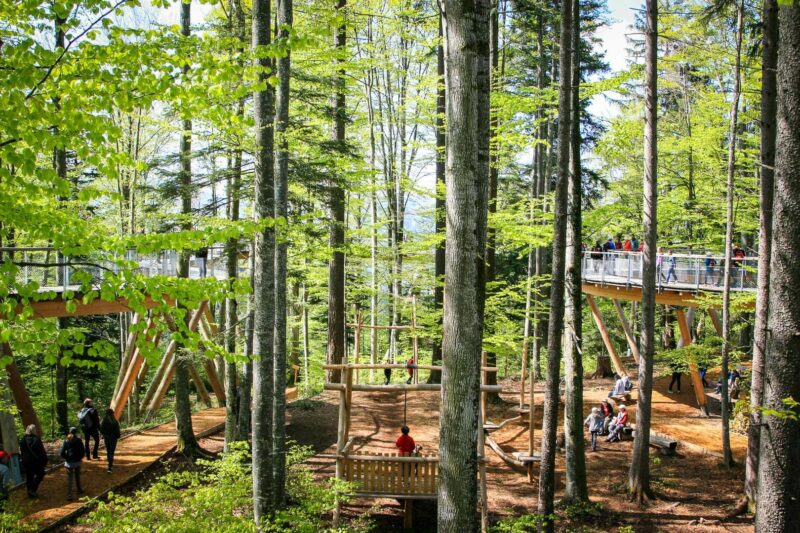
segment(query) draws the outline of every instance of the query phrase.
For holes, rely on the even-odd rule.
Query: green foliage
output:
[[[495,533],[534,533],[542,530],[549,521],[555,521],[555,516],[551,515],[549,517],[537,514],[531,514],[518,517],[505,519],[501,521],[490,530]]]
[[[800,419],[800,402],[790,397],[782,400],[783,408],[777,409],[762,407],[757,408],[762,412],[762,416],[773,417],[780,420],[796,422]]]

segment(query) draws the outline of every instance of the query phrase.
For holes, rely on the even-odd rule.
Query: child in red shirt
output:
[[[406,425],[401,428],[401,436],[398,437],[396,441],[396,446],[401,453],[402,454],[411,454],[415,452],[416,446],[413,438],[409,436],[410,430]]]
[[[414,371],[416,367],[415,361],[413,356],[409,358],[406,364],[406,367],[409,374],[409,377],[405,384],[411,384],[413,379]]]

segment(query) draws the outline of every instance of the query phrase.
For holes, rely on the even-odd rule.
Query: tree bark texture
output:
[[[339,177],[332,177],[330,188],[330,213],[331,225],[329,242],[332,255],[329,265],[329,277],[327,363],[332,364],[340,364],[344,360],[346,351],[345,326],[346,317],[345,304],[345,193],[343,185]],[[340,65],[337,70],[336,88],[332,100],[334,117],[331,138],[340,149],[344,149],[346,114],[345,85],[345,72],[342,66],[345,60],[344,54],[346,50],[346,25],[344,21],[336,30],[334,36],[334,45],[338,54],[336,62]],[[336,0],[336,9],[340,12],[340,16],[345,17],[346,0]],[[338,383],[341,379],[341,371],[331,371],[330,381]]]
[[[559,83],[558,176],[555,189],[552,267],[547,347],[547,382],[543,410],[542,444],[538,504],[538,513],[547,517],[554,514],[556,437],[558,422],[560,368],[562,355],[562,337],[564,333],[564,310],[568,190],[570,175],[570,153],[572,88],[571,83],[572,74],[573,20],[572,0],[562,0],[561,9],[560,50],[559,61],[561,78]],[[554,521],[547,519],[545,531],[554,531]]]
[[[571,113],[570,162],[567,227],[565,329],[564,333],[565,365],[565,412],[564,423],[566,458],[566,474],[565,501],[589,501],[585,457],[583,414],[582,318],[582,182],[580,116],[580,0],[573,0],[573,9]]]
[[[254,519],[258,527],[275,509],[273,438],[274,352],[275,275],[275,229],[270,225],[258,233],[255,240],[254,299],[254,340],[252,438]],[[256,133],[255,160],[255,195],[254,216],[257,221],[268,221],[274,217],[274,95],[270,85],[266,84],[264,88],[254,93],[254,114]],[[270,44],[270,27],[271,21],[269,0],[255,0],[253,4],[252,21],[252,44],[254,51]],[[265,56],[255,59],[260,81],[265,81],[270,73],[270,62]]]
[[[779,13],[779,35],[777,77],[777,132],[775,158],[775,187],[772,249],[777,252],[771,255],[770,291],[767,348],[764,370],[763,404],[765,408],[785,411],[784,399],[800,400],[800,272],[800,179],[799,175],[800,163],[800,5],[796,2],[792,5],[781,5]],[[800,496],[800,427],[796,419],[763,414],[761,428],[762,434],[758,478],[759,487],[755,529],[759,532],[800,531],[800,514],[797,509]]]
[[[446,161],[446,234],[447,240],[444,297],[442,399],[440,422],[440,474],[438,506],[438,530],[444,532],[475,532],[479,526],[477,515],[477,432],[479,428],[479,393],[483,320],[483,296],[488,166],[489,79],[488,34],[489,11],[488,0],[464,3],[459,0],[442,0],[441,7],[445,40],[447,140]],[[486,93],[482,97],[478,94],[482,87]]]
[[[273,451],[275,459],[274,468],[276,506],[281,507],[285,504],[286,466],[286,432],[285,427],[286,411],[287,335],[287,254],[288,242],[285,236],[281,236],[276,244],[275,257],[275,329],[274,352],[274,379],[275,387],[274,400]],[[287,221],[288,193],[288,173],[289,155],[286,134],[289,124],[290,70],[291,62],[290,53],[287,46],[285,56],[277,59],[277,71],[279,82],[277,90],[276,132],[278,136],[277,169],[275,191],[275,218]],[[277,5],[278,39],[287,41],[289,37],[289,28],[293,24],[292,0],[278,0]]]
[[[655,345],[657,216],[657,117],[658,107],[657,84],[657,25],[658,9],[657,0],[646,0],[645,72],[644,186],[643,231],[644,244],[642,274],[642,310],[641,349],[638,376],[639,391],[636,418],[637,429],[634,440],[632,458],[629,473],[629,489],[632,498],[641,504],[650,494],[649,445],[652,408],[653,368]]]
[[[762,404],[764,363],[766,356],[767,328],[769,312],[771,243],[774,194],[774,168],[775,158],[777,94],[776,79],[778,35],[778,0],[764,0],[762,6],[762,72],[761,107],[760,188],[758,281],[751,380],[750,405],[751,409],[748,430],[748,442],[746,459],[745,492],[751,507],[757,502],[760,439],[761,433],[761,414],[758,409]]]

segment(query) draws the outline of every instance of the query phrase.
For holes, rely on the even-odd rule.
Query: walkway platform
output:
[[[141,472],[158,461],[176,447],[176,432],[175,421],[137,432],[119,441],[115,457],[114,473],[108,474],[104,448],[100,448],[100,460],[84,461],[82,467],[82,484],[86,494],[79,500],[68,502],[66,498],[66,488],[67,476],[62,462],[54,471],[49,471],[39,489],[39,499],[29,500],[26,495],[24,485],[12,491],[12,499],[24,512],[26,521],[36,522],[40,528],[47,530],[81,513],[90,503],[89,499],[100,497],[108,492],[125,484]],[[216,433],[224,428],[225,408],[212,408],[195,413],[192,418],[194,430],[199,438]]]

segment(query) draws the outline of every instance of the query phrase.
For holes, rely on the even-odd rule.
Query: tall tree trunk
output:
[[[258,233],[255,240],[254,299],[254,342],[253,387],[252,435],[254,520],[259,527],[275,509],[273,429],[274,362],[275,264],[275,229],[270,225]],[[256,60],[259,80],[265,83],[264,87],[254,93],[254,114],[256,133],[255,162],[255,196],[254,215],[257,221],[265,221],[274,217],[274,93],[267,80],[271,65],[263,52]],[[269,0],[254,0],[252,16],[252,44],[254,51],[270,45],[270,27],[271,21]]]
[[[728,382],[727,378],[731,345],[731,329],[730,300],[732,261],[732,245],[734,226],[734,201],[735,157],[737,140],[738,114],[741,86],[741,53],[743,33],[744,5],[743,0],[738,3],[734,77],[734,87],[731,106],[727,168],[727,188],[726,199],[727,209],[725,247],[725,272],[722,309],[722,335],[723,339],[722,348],[721,373],[722,377],[721,388],[721,407],[723,463],[728,466],[733,466],[733,460],[730,442],[730,430],[729,426],[730,410],[730,399],[728,395]]]
[[[645,73],[644,187],[643,224],[644,250],[642,256],[642,310],[641,349],[638,376],[639,391],[636,418],[637,429],[634,440],[632,458],[629,473],[629,490],[632,498],[642,504],[651,494],[650,485],[649,450],[653,379],[653,363],[655,350],[656,276],[657,217],[657,113],[658,109],[657,82],[657,29],[658,7],[657,0],[646,0]]]
[[[560,81],[559,85],[558,176],[555,189],[552,267],[547,347],[548,356],[547,367],[547,385],[543,408],[542,444],[538,504],[538,513],[547,516],[554,514],[556,436],[558,421],[560,368],[562,355],[562,337],[564,333],[564,309],[568,189],[570,169],[570,151],[572,90],[571,86],[572,68],[573,0],[561,0],[560,53],[559,57]],[[554,521],[548,520],[544,530],[554,532]]]
[[[344,360],[346,351],[345,340],[345,324],[346,320],[345,303],[345,195],[343,184],[336,177],[332,177],[330,189],[330,211],[331,225],[329,241],[332,255],[329,265],[329,272],[327,360],[329,364],[340,364]],[[346,49],[346,26],[345,19],[347,0],[335,0],[335,7],[342,19],[341,25],[337,27],[334,36],[334,43],[337,53],[336,89],[332,98],[334,120],[331,135],[332,140],[340,150],[344,150],[346,114],[344,56]],[[341,382],[341,371],[331,371],[330,380],[334,382]]]
[[[225,434],[225,447],[227,452],[229,444],[242,438],[238,433],[238,424],[237,365],[232,359],[225,362],[226,369],[224,381],[225,385],[226,407]],[[228,216],[231,221],[239,220],[242,151],[237,148],[232,160],[232,165],[227,180]],[[227,328],[225,335],[225,345],[230,359],[236,351],[238,320],[238,303],[236,297],[232,296],[226,300]],[[226,244],[226,258],[227,276],[231,292],[238,276],[238,266],[239,240],[235,238],[228,240]],[[243,110],[243,106],[239,104],[238,109]]]
[[[797,173],[800,168],[800,109],[797,104],[800,99],[800,3],[780,6],[777,75],[777,132],[775,156],[775,187],[772,249],[776,251],[771,258],[769,313],[766,357],[764,372],[763,406],[767,409],[786,411],[785,399],[800,400],[800,335],[800,299],[797,294],[800,282],[800,184]],[[755,530],[761,532],[800,531],[800,514],[797,509],[800,490],[800,426],[796,420],[764,413],[762,417],[762,433],[758,477],[758,500]],[[797,408],[790,408],[796,416]]]
[[[275,502],[278,507],[282,507],[285,503],[286,465],[286,433],[285,429],[286,407],[286,380],[287,290],[286,284],[287,272],[287,254],[288,240],[283,236],[276,245],[275,282],[275,366],[274,371],[275,391],[273,441],[275,488]],[[278,137],[275,213],[275,217],[286,219],[288,199],[288,165],[289,161],[288,142],[286,135],[289,124],[290,68],[290,53],[287,45],[286,55],[277,60],[277,72],[279,80],[277,91],[277,114],[276,130]],[[290,29],[293,22],[292,0],[277,0],[277,21],[279,29],[276,38],[288,41]]]
[[[769,313],[771,244],[774,195],[774,172],[776,135],[775,130],[777,101],[776,96],[777,90],[776,83],[778,24],[778,0],[764,0],[762,10],[763,36],[762,41],[761,138],[760,199],[759,226],[758,290],[757,295],[750,400],[751,407],[748,431],[748,442],[746,462],[745,492],[753,512],[758,498],[759,453],[761,432],[761,413],[758,408],[762,406],[764,362],[766,358],[767,326]]]
[[[580,0],[573,0],[573,14],[571,98],[570,177],[568,202],[566,273],[565,345],[565,411],[564,422],[566,457],[566,474],[565,501],[588,501],[588,494],[583,427],[583,380],[582,347],[582,183],[580,121],[581,108],[580,101]]]
[[[191,415],[191,404],[189,396],[188,377],[189,367],[191,363],[191,356],[183,352],[175,355],[178,359],[175,366],[175,397],[176,406],[175,411],[177,435],[178,435],[177,451],[192,459],[200,447],[195,438]],[[185,231],[193,229],[189,217],[192,211],[192,120],[186,117],[182,117],[182,130],[179,143],[180,169],[179,179],[181,206],[181,214],[185,217],[180,228]],[[191,34],[191,4],[182,2],[180,15],[181,35],[187,39]],[[179,257],[178,272],[178,278],[189,278],[189,250],[182,250]],[[184,68],[184,75],[188,74],[189,68],[188,63]],[[181,382],[187,386],[180,386]]]
[[[489,11],[488,0],[465,3],[458,0],[442,0],[443,31],[445,36],[447,144],[446,206],[447,210],[446,235],[447,240],[444,297],[442,399],[440,421],[440,479],[438,493],[438,530],[443,531],[477,531],[477,433],[479,429],[479,398],[483,312],[483,297],[488,165]]]
[[[243,366],[241,380],[238,387],[239,405],[237,432],[240,439],[247,440],[250,436],[252,424],[252,401],[253,379],[253,362],[255,318],[254,292],[255,288],[254,276],[251,276],[250,281],[251,294],[247,297],[248,309],[245,325],[244,353],[245,359]],[[251,273],[255,272],[255,246],[251,243],[250,247],[249,264]]]
[[[442,17],[440,9],[439,18],[439,34],[440,40],[437,47],[437,89],[435,131],[436,147],[436,164],[435,168],[436,178],[435,195],[435,231],[438,236],[443,236],[446,229],[446,220],[444,191],[446,183],[445,161],[446,135],[444,120],[446,111],[445,65]],[[444,301],[444,288],[446,239],[442,238],[437,244],[435,251],[435,267],[434,308],[438,313],[442,313]],[[437,337],[433,344],[432,357],[432,365],[440,365],[442,360],[442,347],[441,340]],[[441,371],[431,371],[428,383],[441,383]],[[438,325],[442,326],[442,318],[441,314],[437,319]]]

